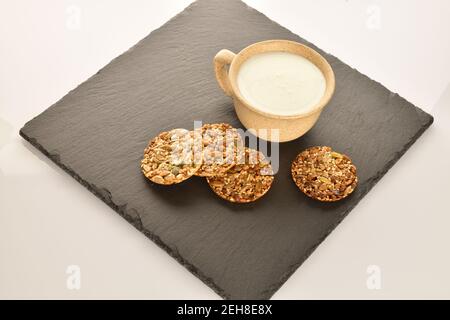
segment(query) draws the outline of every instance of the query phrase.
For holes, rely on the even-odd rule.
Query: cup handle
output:
[[[224,92],[229,96],[233,96],[233,91],[230,82],[228,72],[226,68],[227,65],[230,65],[236,55],[236,54],[226,49],[222,49],[215,55],[214,60],[215,75],[218,83]]]

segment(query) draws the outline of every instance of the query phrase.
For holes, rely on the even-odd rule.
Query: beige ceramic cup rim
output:
[[[297,42],[286,40],[268,40],[252,44],[241,50],[233,59],[230,65],[228,74],[229,76],[229,83],[232,89],[232,93],[240,102],[253,111],[269,118],[282,119],[297,119],[309,116],[322,110],[328,103],[333,95],[335,88],[335,78],[334,73],[330,65],[325,58],[313,49],[303,44]],[[321,100],[308,111],[295,114],[286,115],[282,115],[266,112],[254,106],[243,97],[240,91],[236,80],[241,64],[249,58],[257,54],[265,52],[288,52],[301,55],[317,66],[324,75],[326,82],[326,88]],[[295,47],[300,50],[303,54],[289,49]],[[255,51],[255,53],[250,52]]]

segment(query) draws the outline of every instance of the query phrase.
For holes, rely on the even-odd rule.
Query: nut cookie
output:
[[[202,165],[195,175],[203,177],[208,177],[225,174],[226,172],[236,164],[238,150],[243,147],[242,139],[237,130],[230,125],[225,123],[219,123],[215,124],[204,124],[201,129],[202,134],[203,156],[203,160]]]
[[[348,156],[335,152],[330,147],[322,146],[315,146],[307,149],[299,154],[292,163],[291,170],[293,180],[300,190],[308,196],[317,200],[327,202],[331,202],[340,200],[346,197],[353,192],[358,182],[356,171],[356,167]]]
[[[238,163],[221,176],[207,177],[207,180],[212,190],[220,197],[231,202],[244,203],[255,201],[267,193],[271,186],[274,179],[272,167],[261,152],[249,148],[245,148],[243,154],[239,159]]]
[[[201,143],[198,139],[199,135],[194,132],[183,129],[174,129],[169,131],[161,133],[150,141],[144,152],[144,157],[141,161],[141,168],[143,173],[148,179],[157,184],[168,185],[179,183],[187,179],[196,173],[201,166],[202,160]]]

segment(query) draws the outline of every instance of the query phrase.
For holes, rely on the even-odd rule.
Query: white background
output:
[[[24,123],[44,110],[99,69],[184,8],[190,0],[140,1],[75,0],[13,1],[0,0],[0,298],[84,298],[217,299],[215,293],[75,181],[20,138],[17,133]],[[245,0],[249,5],[379,82],[435,116],[435,123],[374,188],[273,297],[279,299],[326,298],[450,298],[450,211],[447,206],[450,188],[450,18],[450,0],[332,0],[306,1]],[[65,269],[72,264],[81,266],[81,290],[67,290]],[[381,268],[381,290],[369,290],[366,284],[370,264]]]

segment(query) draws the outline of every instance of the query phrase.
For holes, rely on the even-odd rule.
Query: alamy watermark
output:
[[[188,130],[174,130],[171,137],[172,142],[171,157],[171,162],[175,165],[190,163],[223,164],[257,164],[262,159],[258,159],[258,153],[250,153],[249,157],[245,157],[245,144],[251,149],[258,150],[264,155],[266,160],[271,163],[272,169],[270,173],[266,172],[262,169],[261,174],[275,174],[279,168],[279,129],[244,130],[240,129],[228,129],[218,134],[211,129],[202,130],[203,126],[202,121],[194,121],[193,130],[193,138],[191,139]],[[236,140],[236,132],[239,136],[238,143]]]
[[[80,290],[81,288],[81,268],[77,265],[68,265],[66,269],[67,278],[66,279],[66,286],[68,290]]]
[[[379,5],[373,4],[369,6],[368,5],[366,12],[367,13],[366,26],[369,30],[377,30],[381,29],[381,8]]]
[[[382,283],[381,268],[377,265],[369,265],[366,270],[368,276],[366,280],[366,283],[367,289],[372,290],[380,290],[382,287]]]
[[[81,28],[81,24],[82,12],[81,7],[80,7],[76,5],[70,5],[66,7],[66,19],[65,24],[67,29],[72,30],[80,30]]]

